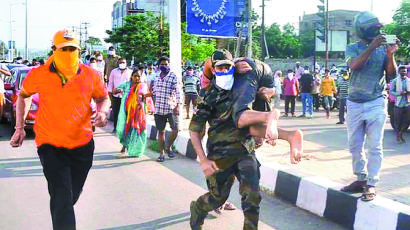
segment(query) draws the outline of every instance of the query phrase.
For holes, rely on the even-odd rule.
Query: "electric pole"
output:
[[[28,14],[27,16],[28,10],[27,0],[25,0],[25,59],[28,60],[28,32]]]
[[[264,12],[265,14],[265,0],[262,0],[262,17],[261,34],[262,32],[261,41],[261,49],[262,47],[261,52],[262,50],[261,55],[261,60],[264,61],[265,59],[266,54],[265,53],[265,23],[264,21],[265,17]]]
[[[247,56],[248,58],[252,58],[252,25],[252,3],[251,5],[252,0],[248,0],[248,47]]]
[[[325,46],[326,51],[325,62],[325,68],[328,68],[329,50],[329,46],[328,48],[329,42],[329,9],[329,0],[326,0],[326,9],[325,30]]]
[[[84,40],[85,45],[85,49],[87,49],[87,45],[88,35],[88,25],[91,23],[86,22],[81,23],[84,25],[85,33],[85,40],[84,38],[85,42]]]

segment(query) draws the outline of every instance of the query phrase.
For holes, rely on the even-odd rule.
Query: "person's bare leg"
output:
[[[158,141],[160,152],[160,156],[164,156],[165,152],[164,153],[165,145],[165,131],[158,131]]]
[[[189,112],[190,108],[188,107],[190,107],[190,103],[186,103],[185,107],[186,105],[186,119],[187,119],[191,118],[189,116]]]
[[[277,126],[277,122],[279,118],[280,114],[279,110],[275,109],[271,112],[262,112],[250,110],[244,111],[239,118],[238,123],[238,128],[243,128],[249,126],[249,130],[251,135],[257,137],[268,139],[277,139],[278,137]]]
[[[123,153],[125,153],[125,146],[122,146],[122,148],[120,152]]]
[[[174,131],[174,130],[170,133],[169,140],[169,145],[167,146],[167,150],[168,152],[171,148],[178,134],[178,130]]]

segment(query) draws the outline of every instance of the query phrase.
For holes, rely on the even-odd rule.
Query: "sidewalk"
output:
[[[377,187],[379,195],[375,201],[368,203],[364,203],[357,199],[360,194],[348,195],[339,191],[340,187],[355,180],[352,170],[350,153],[347,148],[347,136],[346,125],[336,125],[338,114],[337,110],[332,113],[332,119],[326,120],[324,110],[314,113],[314,119],[282,117],[279,126],[285,128],[303,130],[305,138],[304,148],[307,158],[295,166],[289,163],[289,145],[280,139],[275,147],[265,145],[257,150],[257,155],[263,166],[261,170],[262,175],[261,184],[264,189],[283,197],[303,208],[319,215],[324,216],[351,228],[359,229],[391,229],[387,226],[396,226],[392,229],[410,229],[410,133],[405,133],[405,138],[408,142],[404,144],[396,144],[393,130],[387,121],[384,140],[384,159],[381,174],[381,180]],[[183,139],[189,139],[188,127],[190,120],[185,119],[185,112],[181,116],[181,126]],[[188,156],[194,154],[188,140],[181,141],[179,137],[176,145],[185,145],[180,152]],[[386,220],[386,215],[393,215],[392,223],[388,224]],[[376,216],[387,223],[373,223]],[[301,104],[298,102],[296,106],[297,110],[296,115],[300,115]],[[332,196],[337,204],[329,204]],[[326,193],[322,200],[320,196],[320,191]],[[309,198],[309,193],[317,189],[321,190],[316,191]],[[369,222],[373,224],[376,228],[369,228]],[[151,116],[149,124],[154,124]],[[284,189],[283,194],[278,190]],[[280,183],[283,179],[287,183]],[[370,215],[368,210],[373,210]],[[350,206],[345,205],[350,202]]]

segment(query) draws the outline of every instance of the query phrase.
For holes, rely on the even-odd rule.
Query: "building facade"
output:
[[[338,53],[343,54],[347,44],[354,42],[358,40],[354,30],[354,18],[360,11],[342,10],[335,10],[333,11],[329,11],[329,31],[328,35],[329,43],[328,47],[330,52]],[[312,33],[315,29],[315,24],[321,20],[323,20],[316,14],[306,14],[301,17],[299,21],[299,34],[302,35],[308,33]],[[325,42],[316,37],[315,46],[317,52],[321,52],[325,51]]]
[[[146,12],[151,12],[155,15],[163,15],[164,22],[166,22],[168,15],[168,0],[136,0],[132,1],[123,0],[113,3],[113,10],[111,15],[112,21],[112,29],[122,26],[124,23],[124,19],[127,15],[131,15],[128,12],[129,9],[142,9]]]

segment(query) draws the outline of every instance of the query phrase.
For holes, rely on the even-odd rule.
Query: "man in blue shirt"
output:
[[[384,127],[387,116],[385,93],[386,80],[384,76],[385,71],[388,78],[395,78],[397,71],[397,66],[394,58],[394,54],[398,48],[399,40],[394,44],[386,44],[386,39],[384,35],[380,34],[381,25],[377,17],[372,12],[361,12],[355,18],[354,24],[356,33],[360,39],[359,42],[348,45],[346,49],[346,62],[351,70],[351,74],[347,104],[347,124],[349,147],[350,152],[352,155],[354,173],[357,177],[357,181],[343,188],[342,191],[349,192],[363,192],[362,201],[369,201],[374,199],[376,195],[375,185],[379,180],[379,176],[383,155],[382,146]],[[367,139],[368,147],[368,160],[364,152],[365,137]]]

